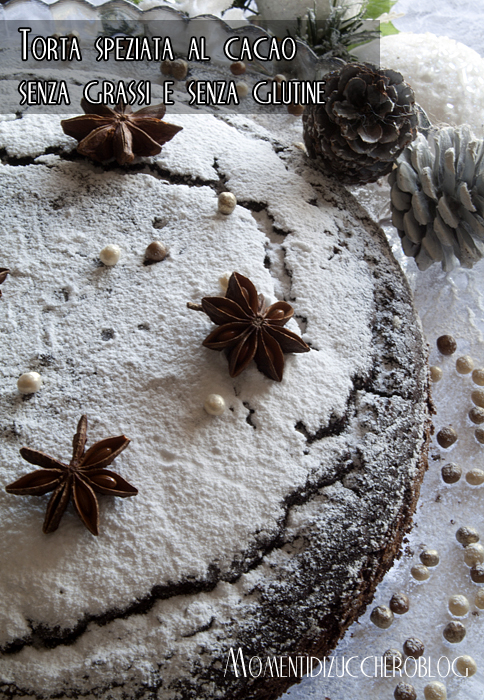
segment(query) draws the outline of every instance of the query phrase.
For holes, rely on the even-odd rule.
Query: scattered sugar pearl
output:
[[[462,468],[458,465],[454,463],[450,463],[441,468],[443,469],[441,471],[443,481],[448,484],[452,484],[457,483],[460,479],[462,475]]]
[[[464,552],[464,560],[467,565],[471,567],[477,564],[482,564],[484,561],[484,548],[481,544],[477,543],[471,543],[465,547]]]
[[[454,620],[448,623],[445,627],[443,631],[443,636],[448,642],[456,644],[461,642],[465,638],[466,634],[466,629],[462,622]]]
[[[424,686],[424,692],[425,700],[447,700],[447,693],[446,688],[444,684],[438,681],[434,681]]]
[[[439,555],[437,551],[433,549],[429,549],[424,551],[420,554],[420,558],[423,564],[428,567],[433,567],[438,565],[440,560]]]
[[[468,415],[470,420],[475,424],[481,425],[480,424],[484,423],[484,408],[475,406],[470,409]]]
[[[484,566],[479,563],[473,566],[470,570],[470,576],[472,581],[476,583],[484,583]]]
[[[172,61],[168,60],[164,60],[161,64],[160,66],[160,70],[163,75],[171,75],[171,67]]]
[[[99,256],[102,263],[107,266],[112,266],[116,265],[120,258],[121,250],[117,245],[109,244],[100,251]]]
[[[472,373],[472,379],[474,383],[480,386],[484,386],[484,369],[479,368],[474,370]]]
[[[385,661],[385,667],[388,672],[393,672],[401,668],[403,664],[403,656],[401,652],[397,649],[389,649],[384,653],[383,657]]]
[[[468,471],[465,476],[467,483],[474,486],[484,484],[484,470],[477,468]]]
[[[484,390],[482,389],[477,389],[479,390],[474,390],[471,394],[471,399],[475,405],[479,407],[484,408]]]
[[[381,629],[386,629],[390,627],[394,619],[393,612],[386,606],[382,605],[374,608],[371,613],[370,619],[373,624]]]
[[[430,374],[431,380],[434,384],[438,382],[442,379],[443,373],[441,368],[437,366],[431,366],[430,369]]]
[[[480,609],[484,609],[484,588],[481,588],[476,594],[475,601],[475,605]]]
[[[415,638],[409,638],[404,642],[403,646],[403,650],[406,656],[417,659],[423,655],[425,650],[424,644],[419,639]]]
[[[400,682],[396,687],[394,692],[394,696],[395,700],[416,700],[417,696],[415,689],[412,685],[404,682]]]
[[[442,448],[447,449],[453,445],[457,441],[458,437],[457,433],[454,428],[449,426],[441,429],[437,434],[436,438],[438,443]]]
[[[211,415],[218,416],[222,414],[225,410],[226,406],[225,401],[221,395],[215,394],[209,394],[206,398],[204,405],[204,408],[207,413]]]
[[[484,428],[476,428],[474,434],[476,439],[479,443],[484,444]],[[482,470],[477,470],[480,471]]]
[[[164,260],[167,256],[168,252],[165,246],[159,241],[154,241],[148,245],[145,251],[145,259],[154,262],[159,262]]]
[[[441,335],[437,340],[437,347],[439,351],[442,355],[450,356],[455,352],[457,348],[457,344],[453,336],[449,335]]]
[[[287,112],[293,116],[300,116],[304,113],[305,107],[305,106],[300,104],[294,103],[292,103],[287,106]]]
[[[389,606],[392,612],[399,615],[404,614],[409,611],[410,604],[409,599],[407,595],[403,593],[397,593],[392,596]]]
[[[246,64],[242,61],[235,61],[237,62],[233,62],[230,66],[230,71],[231,71],[233,75],[241,75],[245,73],[246,71]]]
[[[453,615],[458,616],[463,616],[467,614],[469,610],[470,606],[468,599],[463,595],[457,594],[450,597],[448,603],[449,610]]]
[[[459,357],[456,361],[456,371],[460,374],[467,374],[471,373],[474,367],[474,363],[472,358],[468,355]]]
[[[243,98],[247,96],[249,92],[249,85],[244,81],[240,81],[236,83],[236,89],[237,93],[240,98]]]
[[[234,210],[237,204],[237,200],[234,194],[230,192],[222,192],[218,198],[218,209],[220,213],[227,215],[231,214]]]
[[[232,273],[228,272],[224,272],[219,278],[219,283],[221,287],[224,291],[227,290],[229,281]]]
[[[471,544],[479,541],[480,537],[476,529],[471,527],[467,527],[463,526],[458,529],[455,536],[456,536],[457,541],[465,547]]]
[[[421,564],[417,564],[411,567],[411,574],[416,580],[420,581],[424,581],[428,579],[430,575],[430,573],[428,569],[425,565]]]
[[[185,79],[188,73],[188,63],[183,59],[177,59],[171,63],[171,74],[175,79],[180,81]]]
[[[171,76],[175,78],[175,80],[183,80],[186,78],[188,71],[188,63],[183,59],[177,59],[173,61],[169,60],[163,61],[160,66],[160,69],[163,75]]]
[[[463,655],[457,659],[455,665],[458,671],[462,676],[467,677],[473,676],[477,671],[477,664],[471,656],[467,655]]]
[[[41,387],[42,383],[42,379],[40,374],[36,372],[32,371],[32,372],[23,373],[19,378],[17,382],[17,387],[20,393],[25,394],[29,394],[36,393]]]

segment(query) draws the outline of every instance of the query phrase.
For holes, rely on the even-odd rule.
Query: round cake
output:
[[[0,123],[2,240],[0,267],[9,269],[0,300],[2,520],[0,587],[0,698],[138,698],[158,700],[275,698],[311,668],[311,657],[325,657],[372,598],[376,586],[397,555],[414,510],[425,467],[429,427],[427,354],[408,288],[382,234],[348,192],[311,169],[300,146],[300,121],[282,115],[277,133],[248,118],[187,115],[168,118],[183,128],[159,155],[124,166],[94,164],[75,152],[76,140],[64,135],[57,116],[29,117]],[[70,503],[55,532],[41,532],[49,495],[18,496],[4,488],[32,471],[32,449],[68,465],[80,416],[87,415],[87,448],[108,437],[126,435],[131,441],[109,468],[139,491],[132,499],[99,495],[99,537],[90,533]],[[250,280],[267,305],[285,299],[295,310],[286,327],[310,346],[308,353],[286,353],[282,382],[266,377],[253,362],[234,378],[225,355],[201,344],[218,327],[197,307],[204,297],[224,297],[228,278],[233,272]],[[19,394],[16,380],[25,372],[40,373],[43,386],[36,393]],[[231,215],[218,212],[218,194],[230,190],[239,202]],[[145,249],[158,239],[169,253],[161,262],[145,261]],[[209,394],[222,396],[227,409],[216,417],[203,409]],[[120,247],[120,260],[113,266],[102,264],[99,252],[109,244]]]

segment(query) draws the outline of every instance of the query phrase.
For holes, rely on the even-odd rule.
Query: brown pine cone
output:
[[[304,140],[310,157],[317,160],[321,169],[328,174],[336,175],[341,182],[348,184],[361,184],[375,181],[392,170],[393,163],[405,146],[417,136],[417,114],[413,91],[400,74],[393,70],[382,70],[370,64],[362,63],[349,63],[342,68],[326,75],[325,104],[310,105],[303,116],[304,130]]]

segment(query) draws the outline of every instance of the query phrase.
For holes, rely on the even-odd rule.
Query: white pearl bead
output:
[[[119,261],[121,252],[120,248],[117,245],[109,244],[100,251],[99,257],[102,263],[107,266],[113,266]]]
[[[42,379],[40,374],[36,372],[27,372],[20,376],[17,382],[17,387],[20,392],[24,394],[31,394],[37,392],[41,387],[42,383]]]
[[[220,213],[227,215],[231,214],[234,210],[237,204],[237,200],[234,194],[230,192],[222,192],[218,198],[218,209]]]
[[[444,684],[438,681],[434,681],[425,686],[424,691],[425,700],[447,700],[447,693],[446,688]]]
[[[226,406],[225,401],[221,395],[215,394],[209,394],[206,399],[204,404],[204,408],[207,413],[211,415],[217,416],[222,414],[225,410]]]
[[[476,606],[480,609],[484,609],[484,588],[481,588],[476,594],[475,598],[475,602]]]
[[[484,481],[484,470],[478,468],[474,468],[466,473],[466,481],[471,485],[481,485]]]
[[[456,663],[456,667],[458,671],[461,675],[465,677],[469,677],[473,675],[477,672],[477,665],[473,658],[468,655],[463,655],[457,659]]]
[[[475,369],[472,373],[472,381],[476,384],[480,386],[484,386],[484,369],[477,368],[479,369]]]
[[[425,565],[421,564],[415,564],[411,569],[411,574],[416,580],[420,581],[424,581],[428,579],[430,575],[430,573],[428,569]]]
[[[467,565],[471,567],[479,563],[484,563],[484,548],[481,544],[477,543],[470,543],[464,550],[464,560]]]
[[[236,89],[237,93],[240,98],[243,98],[247,96],[249,92],[249,88],[248,84],[244,81],[239,81],[236,85]]]
[[[460,357],[456,360],[456,371],[461,374],[467,374],[471,373],[474,368],[474,364],[473,359],[468,355]]]
[[[457,594],[450,597],[448,604],[449,610],[453,615],[458,616],[463,616],[467,614],[470,607],[468,599],[463,595]]]

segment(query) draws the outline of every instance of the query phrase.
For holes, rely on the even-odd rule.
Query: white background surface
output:
[[[461,464],[464,473],[475,467],[484,468],[484,447],[473,438],[473,427],[466,415],[472,404],[469,396],[474,387],[469,376],[459,376],[455,370],[455,357],[469,353],[474,359],[476,367],[484,367],[484,260],[470,270],[457,269],[447,275],[436,265],[425,273],[419,272],[413,262],[403,258],[395,229],[390,225],[386,229],[398,259],[402,262],[415,293],[415,301],[430,348],[430,363],[442,366],[444,379],[433,387],[437,413],[433,420],[437,430],[452,423],[458,433],[459,441],[449,450],[440,449],[434,438],[430,451],[429,470],[425,478],[414,521],[415,525],[408,538],[404,554],[377,589],[374,601],[362,618],[352,626],[334,653],[340,664],[343,656],[380,656],[389,648],[401,649],[408,637],[418,637],[425,645],[425,656],[435,664],[442,655],[452,660],[463,654],[470,654],[478,664],[478,673],[470,679],[445,678],[448,700],[484,700],[484,611],[476,609],[474,598],[479,586],[471,581],[468,567],[464,564],[462,547],[455,540],[455,531],[463,525],[476,527],[484,541],[484,486],[470,487],[464,479],[452,486],[444,484],[440,475],[442,465],[452,461]],[[406,15],[393,21],[399,30],[448,36],[469,46],[484,56],[484,1],[434,0],[398,0],[392,11]],[[395,686],[400,679],[367,679],[363,677],[322,678],[304,680],[285,695],[288,700],[392,700]],[[405,592],[410,598],[411,609],[406,615],[397,616],[389,630],[379,630],[368,620],[374,605],[388,604],[392,594],[399,591]],[[436,548],[440,555],[440,565],[432,570],[429,581],[418,583],[411,577],[410,567],[419,561],[418,555],[424,548]],[[366,203],[375,218],[383,217],[389,195],[385,188],[372,186],[356,190],[357,198]],[[467,630],[466,638],[459,644],[451,645],[443,639],[442,630],[451,619],[461,619]],[[452,618],[447,606],[449,596],[457,593],[465,595],[470,600],[470,611],[465,618]],[[436,338],[443,333],[452,333],[458,342],[458,351],[453,357],[441,358],[435,346]],[[419,677],[407,680],[415,686],[418,700],[424,699],[424,685],[437,678]]]
[[[484,0],[398,0],[391,12],[406,14],[394,21],[394,25],[401,31],[408,31],[418,33],[430,32],[440,36],[447,36],[465,44],[484,56]]]

